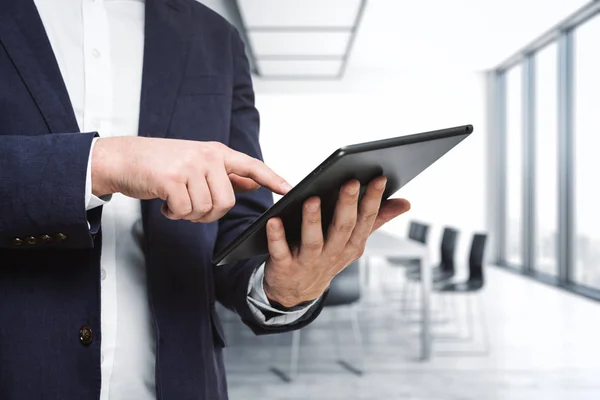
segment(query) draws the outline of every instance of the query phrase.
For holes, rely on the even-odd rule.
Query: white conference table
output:
[[[432,282],[432,269],[429,259],[429,254],[427,245],[414,240],[400,237],[381,231],[376,231],[370,237],[367,242],[363,256],[363,261],[367,278],[369,277],[370,258],[382,258],[393,257],[409,259],[419,259],[421,263],[421,335],[420,333],[421,346],[420,350],[421,360],[425,361],[430,360],[432,351],[431,336],[431,325],[430,298]]]

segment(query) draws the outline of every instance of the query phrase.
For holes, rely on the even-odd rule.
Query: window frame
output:
[[[503,268],[531,278],[596,300],[600,300],[600,289],[591,288],[574,282],[575,248],[574,178],[575,174],[574,153],[574,31],[581,25],[596,17],[600,18],[600,1],[593,1],[577,11],[546,33],[493,69],[489,75],[492,106],[490,113],[491,141],[498,145],[488,159],[491,176],[496,180],[492,184],[492,195],[499,196],[494,201],[495,209],[490,211],[492,224],[492,234],[496,237],[493,263]],[[557,43],[558,82],[557,155],[558,205],[557,260],[557,276],[535,270],[537,241],[536,236],[536,116],[536,54],[552,43]],[[522,66],[522,152],[522,226],[521,245],[523,266],[510,265],[507,261],[506,231],[507,227],[508,162],[507,151],[507,72],[518,65]]]

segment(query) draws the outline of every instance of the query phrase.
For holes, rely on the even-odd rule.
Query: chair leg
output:
[[[289,375],[290,381],[295,379],[298,377],[299,357],[300,345],[301,333],[301,329],[293,331],[291,352],[290,365],[290,371]]]
[[[409,293],[411,285],[409,281],[408,281],[404,283],[404,284],[402,292],[401,309],[401,315],[406,315],[408,306],[407,307]]]
[[[491,347],[489,333],[485,311],[484,307],[483,294],[479,293],[477,296],[481,325],[482,333],[482,337],[484,345],[484,351],[486,354],[491,352]]]
[[[460,323],[460,318],[457,317],[458,325],[458,331],[456,335],[444,336],[438,337],[441,339],[446,339],[452,341],[472,341],[474,338],[475,323],[474,318],[473,307],[473,303],[471,295],[467,294],[462,296],[464,296],[464,300],[466,319],[466,334],[467,335],[463,336],[463,328],[464,324]],[[456,317],[456,313],[456,302],[454,302],[454,313]]]
[[[342,360],[342,356],[340,348],[341,348],[341,334],[339,317],[337,314],[337,310],[333,310],[332,314],[334,327],[335,331],[335,341],[334,346],[335,358],[337,362],[341,361]]]
[[[432,314],[435,314],[436,306],[439,311],[439,319],[437,322],[446,324],[450,324],[454,322],[451,307],[449,304],[449,300],[447,295],[442,292],[438,293],[433,293],[432,298]],[[434,319],[432,322],[436,322]]]
[[[453,322],[452,310],[451,310],[446,297],[443,293],[437,293],[432,291],[430,308],[431,316],[431,324],[447,324]],[[404,318],[404,322],[413,323],[419,323],[422,321],[419,318],[411,319],[412,314],[421,312],[421,304],[419,296],[419,291],[421,288],[421,284],[412,282],[411,286],[413,289],[409,291],[404,307],[402,307],[401,314]],[[415,306],[413,309],[408,307],[407,303],[412,302]],[[454,306],[454,301],[449,303]],[[410,296],[414,293],[414,296]]]
[[[432,294],[432,310],[434,310],[436,306],[436,304],[439,304],[439,314],[441,319],[444,320],[449,320],[448,309],[447,301],[446,296],[445,296],[441,293],[438,295]]]
[[[407,311],[408,313],[413,312],[419,312],[421,307],[420,297],[419,295],[421,286],[420,282],[412,282],[411,285],[411,289],[410,293],[409,302],[410,306]]]
[[[455,298],[451,298],[450,303],[450,309],[451,319],[456,320],[458,319],[457,303]],[[445,297],[450,297],[448,296],[444,294]]]
[[[406,284],[408,288],[407,293],[403,305],[401,309],[401,314],[405,317],[410,317],[413,312],[421,313],[421,303],[419,293],[420,295],[421,283],[419,282],[410,282]],[[443,320],[439,320],[435,322],[445,323],[443,322],[447,322]],[[431,306],[432,312],[434,312],[433,308],[434,304],[432,302]],[[409,322],[420,322],[415,320]]]
[[[369,289],[372,284],[373,273],[372,272],[370,260],[368,257],[362,257],[361,259],[362,265],[364,272],[364,283],[363,287],[365,291]]]
[[[454,328],[451,332],[446,332],[442,334],[434,334],[433,336],[434,340],[442,342],[451,342],[468,341],[470,337],[464,337],[464,331],[465,331],[463,322],[459,315],[457,308],[457,298],[461,296],[449,295],[440,291],[439,295],[443,300],[444,308],[447,312],[447,318],[442,320],[442,321],[447,323]],[[465,307],[468,312],[467,300],[465,296]],[[467,336],[468,334],[468,326],[467,328]]]
[[[364,373],[365,367],[365,360],[363,340],[360,328],[359,321],[358,308],[354,305],[351,310],[351,320],[353,335],[356,343],[358,354],[359,362],[359,366],[361,373]]]
[[[380,277],[380,286],[382,290],[383,295],[387,298],[391,298],[393,300],[397,300],[399,299],[393,295],[399,292],[404,293],[405,285],[406,283],[399,278],[399,272],[398,272],[401,268],[397,266],[392,266],[388,264],[383,269],[382,273]]]
[[[475,339],[475,324],[473,308],[473,304],[476,300],[472,297],[477,295],[478,308],[482,333],[483,349],[479,350],[449,351],[438,351],[434,354],[441,356],[487,356],[490,352],[490,346],[489,333],[484,313],[483,302],[480,293],[473,293],[466,296],[467,318],[468,336],[461,339],[471,341]]]
[[[381,273],[383,277],[383,283],[381,286],[383,291],[387,294],[392,291],[392,286],[394,285],[390,285],[390,282],[394,280],[395,276],[395,275],[391,266],[386,264]]]
[[[468,294],[465,296],[466,300],[467,322],[467,329],[468,327],[467,336],[466,340],[467,339],[469,340],[473,338],[474,334],[475,327],[473,311],[473,296]]]
[[[345,369],[354,374],[359,376],[363,374],[364,368],[364,352],[361,332],[360,331],[358,316],[358,309],[356,306],[352,306],[349,311],[350,311],[350,319],[352,330],[356,345],[356,348],[358,352],[359,364],[360,364],[358,368],[342,356],[337,359],[337,363]]]

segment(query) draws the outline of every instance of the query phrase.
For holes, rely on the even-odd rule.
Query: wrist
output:
[[[267,283],[266,278],[263,283],[263,288],[269,302],[274,307],[280,309],[285,309],[288,311],[298,308],[302,308],[311,303],[322,295],[326,288],[322,291],[316,292],[318,291],[312,292],[314,291],[299,293],[283,293]]]
[[[277,302],[272,300],[269,300],[269,304],[274,308],[280,311],[287,312],[294,312],[299,311],[304,309],[313,303],[315,299],[307,301],[306,301],[296,304],[292,306],[285,306],[280,303]]]
[[[92,195],[100,197],[112,194],[116,192],[113,187],[110,177],[110,171],[111,165],[110,156],[111,150],[110,150],[112,138],[101,138],[96,140],[96,142],[92,149],[91,162]]]

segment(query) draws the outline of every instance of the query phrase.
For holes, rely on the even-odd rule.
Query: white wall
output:
[[[303,89],[290,93],[288,88],[279,92],[275,90],[261,90],[261,84],[257,81],[257,104],[262,116],[261,140],[266,163],[294,184],[298,182],[327,156],[340,146],[370,140],[472,123],[476,130],[470,137],[404,188],[396,195],[409,199],[413,206],[409,214],[390,224],[385,229],[405,236],[408,219],[417,219],[434,224],[430,241],[434,247],[433,253],[437,257],[441,227],[447,224],[458,228],[463,232],[459,257],[464,259],[472,231],[485,230],[485,81],[483,75],[478,73],[449,74],[445,76],[431,73],[417,75],[413,72],[393,79],[385,80],[386,84],[374,90],[345,90],[336,90],[334,85],[330,91],[310,90],[310,84],[303,84]],[[317,83],[314,88],[328,87]]]

